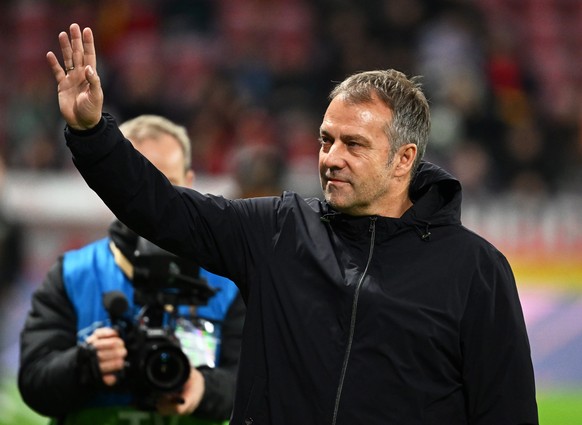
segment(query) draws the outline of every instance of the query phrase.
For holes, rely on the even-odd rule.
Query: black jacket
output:
[[[76,134],[67,129],[66,136],[75,163],[85,179],[121,220],[145,237],[178,254],[197,258],[204,268],[236,281],[247,304],[247,310],[233,424],[451,425],[513,425],[538,423],[530,348],[513,274],[505,257],[487,241],[463,227],[460,221],[461,190],[459,182],[435,166],[424,162],[410,188],[414,206],[400,218],[346,216],[332,210],[326,203],[287,192],[280,197],[231,200],[174,187],[125,141],[112,118],[107,115],[94,130]]]
[[[62,418],[80,408],[93,398],[97,391],[103,391],[106,387],[102,382],[93,356],[77,343],[77,315],[64,287],[61,257],[52,267],[41,286],[34,293],[31,307],[21,334],[21,348],[18,381],[20,391],[25,402],[40,414],[56,418]],[[205,379],[205,392],[201,402],[194,416],[218,421],[229,417],[232,409],[236,374],[239,359],[245,307],[239,294],[229,308],[223,324],[219,367],[200,369]],[[138,236],[116,220],[110,228],[110,237],[126,258],[132,261]]]

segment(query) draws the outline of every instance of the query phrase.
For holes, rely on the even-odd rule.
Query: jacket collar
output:
[[[376,226],[383,233],[394,234],[404,230],[415,229],[421,238],[428,239],[430,234],[430,227],[445,225],[457,225],[461,223],[461,186],[459,181],[443,169],[429,162],[422,162],[419,167],[410,185],[410,196],[414,205],[399,218],[375,217]],[[335,211],[328,203],[324,202],[322,218],[323,222],[333,222],[335,227],[342,228],[350,234],[359,234],[369,229],[371,216],[352,216]]]

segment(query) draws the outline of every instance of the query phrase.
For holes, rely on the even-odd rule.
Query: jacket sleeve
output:
[[[461,346],[463,357],[463,377],[469,421],[469,425],[538,425],[538,420],[534,376],[529,343],[523,315],[513,274],[507,260],[497,251],[482,256],[478,260],[462,324]]]
[[[95,191],[117,218],[135,232],[161,247],[179,256],[196,259],[202,267],[211,272],[225,277],[236,283],[245,299],[248,294],[248,285],[255,282],[251,277],[252,269],[266,260],[272,253],[273,236],[277,230],[278,210],[282,200],[278,197],[255,199],[229,200],[220,196],[206,195],[189,188],[175,186],[124,138],[112,116],[105,114],[100,123],[93,129],[83,132],[67,128],[65,134],[75,165],[91,189]]]
[[[219,366],[215,368],[200,368],[205,380],[205,392],[202,401],[193,415],[213,420],[226,420],[230,418],[234,402],[235,386],[240,354],[242,335],[246,309],[240,294],[238,294],[229,309],[223,324]]]
[[[51,269],[43,282],[33,295],[31,308],[20,336],[20,362],[18,376],[19,389],[23,399],[28,406],[40,414],[53,417],[61,417],[80,406],[94,392],[93,388],[98,385],[94,377],[90,375],[90,363],[95,361],[92,353],[77,344],[76,333],[76,314],[73,306],[65,292],[62,275],[62,257]]]

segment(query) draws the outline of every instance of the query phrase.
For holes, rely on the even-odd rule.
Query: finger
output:
[[[123,358],[117,358],[112,360],[104,361],[99,361],[99,368],[102,374],[103,375],[115,373],[120,371],[125,368],[125,362]]]
[[[96,347],[103,347],[111,345],[122,340],[115,331],[109,328],[99,328],[92,333],[86,340],[87,343],[91,344]]]
[[[95,334],[105,337],[114,336],[118,336],[118,331],[110,327],[100,327],[102,328],[98,328],[95,330]]]
[[[100,351],[106,352],[109,351],[113,353],[119,353],[124,354],[126,350],[125,345],[122,339],[118,337],[109,337],[107,338],[102,338],[98,339],[91,343],[99,353]],[[108,354],[109,358],[112,356]]]
[[[103,382],[108,386],[114,386],[117,381],[117,376],[114,374],[105,374],[107,375],[103,375],[102,378]]]
[[[104,346],[99,343],[93,346],[96,348],[96,353],[99,361],[115,361],[119,359],[123,361],[127,355],[127,349],[122,345],[117,344],[113,346],[107,345]]]
[[[113,337],[117,337],[118,335],[117,331],[111,328],[107,327],[102,327],[96,329],[91,336],[91,337],[95,337],[96,339]]]
[[[61,67],[55,54],[51,51],[47,53],[46,57],[50,67],[54,75],[57,82],[58,84],[64,78],[66,74],[62,67]]]
[[[95,71],[97,66],[96,61],[96,54],[93,34],[91,28],[86,27],[88,28],[84,28],[82,36],[83,43],[84,57],[84,66],[90,65]]]
[[[72,52],[72,59],[73,63],[72,66],[77,67],[84,67],[84,54],[82,37],[81,32],[79,25],[74,23],[70,27],[70,33]]]
[[[63,56],[63,64],[65,65],[65,69],[69,69],[73,67],[73,50],[71,47],[71,42],[67,33],[63,31],[63,32],[59,33],[59,46],[61,46],[61,53]]]

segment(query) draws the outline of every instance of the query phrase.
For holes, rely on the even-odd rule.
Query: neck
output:
[[[349,210],[344,210],[340,208],[336,208],[337,211],[354,216],[377,216],[393,218],[400,218],[413,204],[413,203],[408,194],[408,186],[406,188],[385,198],[383,202],[379,203],[373,207],[363,208],[356,208]]]
[[[409,195],[410,181],[410,175],[396,177],[392,180],[386,197],[382,203],[378,205],[375,215],[394,218],[400,218],[413,204],[413,203]]]
[[[408,189],[406,186],[406,189],[394,194],[393,196],[390,196],[386,203],[384,203],[375,215],[394,218],[400,218],[406,211],[412,207],[413,203],[410,198],[408,194]]]

